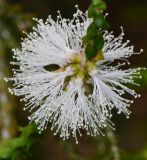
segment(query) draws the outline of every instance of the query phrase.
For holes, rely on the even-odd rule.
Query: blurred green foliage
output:
[[[25,127],[22,127],[18,130],[20,130],[21,134],[19,137],[10,139],[3,142],[4,143],[0,145],[0,159],[3,160],[16,160],[16,159],[21,157],[22,159],[27,157],[31,156],[29,150],[32,145],[38,139],[39,135],[37,128],[35,124],[32,124]]]
[[[147,160],[147,146],[144,147],[144,148],[135,154],[129,154],[123,151],[121,154],[121,160]]]

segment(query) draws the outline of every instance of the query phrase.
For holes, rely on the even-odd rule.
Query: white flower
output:
[[[108,125],[113,127],[113,125],[109,119],[112,117],[111,111],[114,107],[119,113],[123,112],[127,117],[131,114],[128,108],[133,101],[128,99],[125,95],[127,93],[136,98],[141,95],[136,94],[134,90],[128,88],[126,85],[128,83],[137,85],[133,80],[136,78],[140,78],[139,73],[140,68],[138,69],[122,69],[124,65],[129,64],[127,58],[136,53],[133,52],[133,46],[129,46],[128,41],[124,44],[123,39],[124,34],[122,29],[121,35],[115,38],[112,32],[110,33],[105,31],[103,34],[105,42],[102,52],[103,52],[104,60],[99,59],[91,61],[92,62],[87,61],[84,52],[84,47],[82,43],[82,37],[86,34],[87,28],[91,22],[86,13],[82,13],[78,8],[72,20],[64,19],[59,15],[56,22],[50,16],[45,23],[41,20],[34,19],[38,22],[37,28],[33,28],[33,32],[27,35],[27,38],[24,39],[22,43],[22,48],[13,50],[15,62],[11,62],[11,64],[16,65],[18,69],[13,69],[14,75],[12,78],[7,78],[6,81],[14,81],[14,87],[9,91],[18,96],[24,96],[22,100],[26,102],[24,109],[28,109],[31,113],[29,119],[36,122],[40,131],[45,130],[50,122],[52,124],[51,129],[56,130],[55,134],[60,133],[60,136],[64,139],[68,139],[71,134],[77,141],[77,134],[81,135],[81,129],[87,130],[87,134],[94,136],[100,133],[103,134],[101,130]],[[47,70],[46,66],[56,65],[56,70]]]

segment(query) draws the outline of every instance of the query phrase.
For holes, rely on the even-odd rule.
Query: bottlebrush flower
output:
[[[35,19],[38,23],[37,27],[33,29],[33,33],[27,34],[27,38],[23,39],[21,49],[13,49],[14,56],[12,57],[17,60],[10,63],[17,66],[17,69],[13,69],[14,75],[12,78],[6,78],[6,81],[14,81],[14,87],[8,91],[17,96],[24,96],[21,100],[25,101],[25,105],[24,109],[32,112],[29,118],[30,122],[35,121],[38,125],[40,132],[47,128],[49,122],[51,125],[51,130],[56,130],[55,134],[60,133],[60,136],[64,139],[68,139],[71,135],[77,139],[77,134],[81,135],[81,129],[87,130],[87,134],[94,136],[100,133],[103,134],[101,130],[108,125],[114,127],[110,119],[112,116],[111,111],[114,107],[119,113],[123,112],[127,117],[131,114],[128,108],[133,101],[134,100],[127,99],[125,95],[127,93],[136,98],[140,96],[133,90],[129,88],[126,84],[135,84],[134,78],[140,78],[139,73],[140,68],[134,69],[122,69],[124,65],[129,65],[127,58],[134,54],[133,47],[128,45],[129,41],[123,43],[123,37],[124,35],[123,30],[119,37],[115,37],[112,32],[110,33],[104,30],[103,34],[105,42],[102,52],[97,55],[94,59],[90,61],[86,60],[85,53],[84,54],[85,47],[82,42],[82,37],[86,34],[87,28],[91,22],[86,13],[84,13],[78,9],[74,15],[72,20],[64,19],[61,17],[60,12],[56,22],[49,16],[46,22],[42,20]],[[53,67],[52,70],[48,70],[47,67]]]

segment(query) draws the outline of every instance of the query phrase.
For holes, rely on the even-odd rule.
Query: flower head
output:
[[[27,34],[27,38],[23,40],[21,49],[13,49],[15,61],[10,63],[18,66],[19,69],[13,69],[14,75],[12,78],[7,78],[6,80],[14,82],[14,87],[9,91],[18,96],[23,96],[23,101],[25,101],[25,110],[29,110],[31,113],[28,120],[35,121],[38,125],[38,129],[41,131],[47,128],[49,122],[51,125],[51,130],[55,129],[55,134],[60,133],[60,136],[64,139],[68,139],[70,135],[71,135],[77,139],[77,134],[82,135],[81,129],[87,130],[87,134],[94,136],[102,132],[101,130],[108,125],[114,127],[110,120],[112,116],[111,112],[114,107],[119,113],[123,112],[128,118],[130,114],[129,107],[133,100],[128,99],[124,96],[127,93],[136,98],[141,96],[125,85],[128,83],[138,85],[134,83],[134,78],[139,78],[139,69],[122,69],[124,65],[129,65],[127,58],[134,54],[133,47],[128,45],[129,41],[123,42],[124,33],[123,32],[119,36],[115,38],[112,32],[103,31],[103,35],[105,43],[102,52],[98,54],[95,58],[90,61],[85,58],[85,47],[82,42],[82,37],[86,34],[87,28],[91,22],[86,13],[84,13],[78,9],[74,15],[72,20],[64,19],[61,17],[60,12],[56,22],[49,16],[46,22],[42,20],[35,19],[38,23],[37,27],[33,29],[33,33]]]

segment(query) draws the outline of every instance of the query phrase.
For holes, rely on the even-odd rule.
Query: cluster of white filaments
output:
[[[64,19],[61,17],[60,12],[56,22],[49,16],[46,22],[35,19],[38,23],[37,27],[33,29],[33,33],[27,34],[27,38],[23,39],[22,49],[13,49],[15,61],[10,63],[17,66],[13,69],[14,75],[12,78],[6,78],[6,81],[14,81],[13,88],[8,90],[13,94],[24,97],[21,100],[25,102],[24,110],[29,110],[31,114],[29,118],[30,122],[35,121],[38,125],[40,132],[47,128],[48,125],[51,124],[51,130],[55,130],[55,135],[60,132],[60,137],[67,140],[71,135],[76,138],[76,142],[78,143],[77,139],[77,135],[82,135],[81,130],[86,130],[88,135],[95,136],[98,134],[103,134],[102,129],[108,125],[113,128],[113,125],[110,120],[112,116],[111,112],[114,107],[119,113],[123,112],[128,118],[131,112],[127,109],[134,100],[127,99],[124,95],[127,93],[136,98],[140,96],[133,90],[127,87],[126,84],[132,84],[137,85],[134,81],[135,78],[140,78],[139,74],[140,68],[123,70],[123,66],[129,64],[127,58],[134,54],[138,54],[142,52],[134,53],[133,46],[128,45],[129,41],[124,43],[123,40],[124,33],[122,32],[116,39],[111,31],[111,34],[106,31],[103,32],[105,43],[102,51],[104,59],[97,58],[89,62],[86,58],[84,52],[84,46],[82,43],[82,37],[86,34],[87,28],[91,22],[86,13],[84,13],[78,9],[72,20]],[[50,71],[45,68],[49,65],[54,65],[58,66],[58,69]]]

